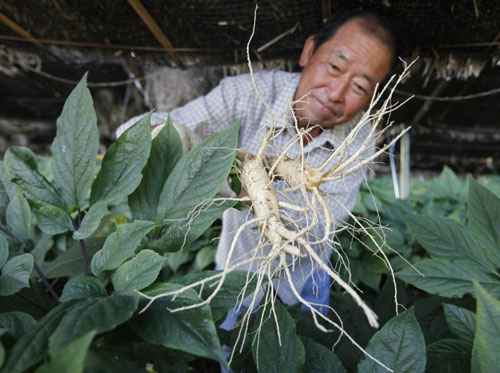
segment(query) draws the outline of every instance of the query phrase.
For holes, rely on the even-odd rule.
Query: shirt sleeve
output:
[[[157,112],[153,113],[151,123],[152,127],[163,124],[169,116],[173,123],[186,129],[193,134],[196,139],[202,138],[228,127],[237,120],[242,121],[242,114],[239,108],[239,102],[244,101],[247,90],[242,89],[243,81],[242,77],[227,77],[222,80],[217,87],[216,87],[206,95],[198,98],[179,108],[174,109],[170,113],[162,112]],[[129,128],[138,122],[147,113],[143,113],[130,119],[119,127],[116,132],[116,137],[118,137]]]

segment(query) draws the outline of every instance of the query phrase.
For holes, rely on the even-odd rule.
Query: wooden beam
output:
[[[140,0],[128,0],[128,3],[141,18],[155,38],[177,64],[182,64],[175,52],[175,50],[171,42],[163,32],[155,20],[143,5]]]
[[[12,20],[4,14],[0,12],[0,22],[12,30],[17,34],[21,36],[25,39],[31,42],[40,46],[40,44],[36,38],[22,27],[14,21]]]

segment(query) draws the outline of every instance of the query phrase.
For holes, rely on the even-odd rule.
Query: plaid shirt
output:
[[[163,124],[168,114],[176,125],[187,129],[192,143],[197,143],[201,139],[230,125],[236,121],[240,121],[239,147],[249,153],[256,154],[268,129],[272,127],[282,129],[266,149],[267,156],[279,154],[296,136],[291,107],[294,95],[300,78],[300,74],[272,70],[258,72],[254,74],[258,95],[255,91],[249,74],[225,78],[210,93],[168,113],[153,113],[152,118],[152,125]],[[366,174],[365,167],[337,181],[323,183],[320,188],[330,208],[335,224],[343,221],[354,206],[359,188]],[[324,131],[318,136],[312,139],[304,148],[304,155],[308,165],[316,167],[323,163],[342,142],[359,119],[360,115],[349,122]],[[219,269],[223,267],[235,230],[251,217],[248,211],[232,210],[225,212],[223,219],[223,230],[216,257],[216,264]],[[232,262],[248,257],[250,247],[256,244],[256,234],[249,230],[240,237]],[[301,205],[302,195],[298,192],[281,192],[288,186],[280,180],[274,182],[280,200],[297,205]],[[314,269],[309,262],[296,266],[293,276],[297,287],[301,291],[305,281]],[[355,153],[367,137],[370,129],[369,124],[361,130],[342,156],[347,157]],[[285,283],[278,291],[282,300],[287,303],[296,303],[295,298]],[[307,224],[308,218],[286,210],[285,213],[300,224]],[[118,136],[140,118],[135,116],[116,131]],[[288,151],[289,158],[296,158],[300,153],[299,145],[295,144]],[[374,150],[374,142],[361,154],[360,159],[370,156]],[[327,259],[331,252],[328,247],[317,247],[323,257]],[[322,224],[311,233],[317,237],[322,235]],[[331,161],[332,165],[342,160],[338,158]]]

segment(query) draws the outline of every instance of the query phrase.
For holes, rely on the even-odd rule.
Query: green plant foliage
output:
[[[9,243],[7,239],[6,239],[4,235],[0,234],[0,268],[2,268],[7,261],[9,256]]]
[[[91,343],[95,335],[95,331],[90,331],[90,332],[76,339],[59,351],[50,354],[50,361],[37,369],[35,373],[82,373],[84,370],[84,364],[87,353]]]
[[[305,349],[305,361],[304,372],[309,373],[345,373],[347,372],[338,357],[329,349],[309,338],[304,338],[302,339]]]
[[[54,186],[40,173],[35,155],[28,149],[20,147],[10,147],[5,154],[4,159],[4,168],[7,180],[16,184],[26,195],[28,199],[37,202],[61,207],[65,206]]]
[[[165,261],[165,259],[153,251],[149,250],[141,250],[136,256],[124,263],[113,273],[112,278],[113,287],[116,291],[141,290],[152,284],[155,281],[159,274]]]
[[[71,277],[65,285],[61,295],[59,299],[62,302],[67,302],[72,300],[76,300],[85,299],[96,297],[105,297],[107,294],[103,284],[99,279],[91,276],[80,275],[82,276]]]
[[[16,340],[20,338],[27,333],[36,326],[36,322],[31,315],[21,312],[9,312],[0,314],[0,329],[4,329],[5,333],[10,335]]]
[[[42,269],[48,279],[77,276],[86,272],[85,265],[85,260],[81,248],[76,241],[70,241],[71,245],[68,249],[51,261],[45,262],[42,267]],[[98,251],[98,247],[89,247],[87,252],[90,257]]]
[[[29,287],[29,280],[33,267],[34,262],[32,254],[23,254],[10,258],[4,265],[1,270],[0,281],[0,296],[7,296],[15,293],[25,287]]]
[[[412,310],[409,310],[388,321],[371,339],[367,348],[367,352],[383,363],[395,372],[406,373],[421,373],[425,372],[426,361],[424,336]],[[386,372],[386,369],[370,359],[364,358],[360,363],[358,367],[358,373],[373,372]]]
[[[73,234],[73,238],[76,240],[82,240],[91,236],[98,228],[103,218],[109,213],[107,201],[103,202],[99,202],[92,205],[85,215],[78,229]]]
[[[76,208],[82,209],[87,206],[90,193],[90,189],[98,168],[96,159],[99,146],[99,132],[97,126],[97,118],[93,107],[92,98],[86,84],[87,76],[85,75],[72,91],[65,103],[61,114],[57,121],[57,134],[52,145],[53,163],[53,174],[56,187],[60,192],[61,196],[69,210]]]
[[[14,235],[22,240],[28,240],[33,238],[33,219],[30,207],[27,201],[23,196],[21,192],[17,192],[14,197],[9,203],[6,212],[6,221],[8,226]]]
[[[182,156],[169,176],[162,190],[158,204],[158,215],[162,218],[174,219],[185,218],[200,204],[214,197],[220,189],[227,178],[235,158],[239,129],[239,125],[235,124],[227,129],[211,136],[195,147],[189,152]]]
[[[473,345],[472,362],[471,366],[473,372],[484,373],[490,373],[497,372],[500,365],[500,356],[497,351],[500,351],[500,300],[489,293],[480,285],[476,282],[474,285],[474,289],[477,300],[476,332]]]
[[[150,122],[150,115],[147,115],[140,121],[126,131],[108,150],[102,162],[101,168],[92,186],[91,199],[91,204],[103,201],[110,202],[116,202],[126,199],[140,184],[142,177],[142,171],[146,163],[150,153],[151,145]]]
[[[473,340],[475,332],[475,316],[473,312],[463,308],[454,305],[448,304],[444,304],[443,308],[445,317],[451,332],[463,341],[470,343],[472,345]]]
[[[67,311],[74,305],[71,301],[60,305],[54,308],[44,317],[38,321],[37,325],[19,339],[11,350],[1,373],[21,373],[39,362],[44,358],[48,351],[48,341],[50,336],[57,327],[59,323]]]
[[[124,261],[133,256],[140,243],[144,238],[154,227],[154,223],[145,221],[138,221],[135,222],[119,225],[116,231],[107,238],[102,249],[97,252],[92,259],[91,268],[94,275],[98,275],[102,272],[108,270],[113,270],[119,267]]]
[[[180,138],[172,123],[168,119],[164,126],[158,134],[153,140],[149,159],[143,171],[143,178],[141,184],[129,198],[129,203],[134,219],[153,220],[157,219],[157,207],[159,203],[160,194],[168,177],[181,157],[183,152]]]
[[[108,297],[96,297],[78,300],[65,314],[57,327],[51,335],[49,341],[50,351],[53,353],[62,349],[66,344],[87,333],[94,330],[98,333],[106,332],[127,321],[132,317],[138,305],[138,298],[135,294],[119,293],[115,293]]]
[[[259,373],[282,372],[300,372],[303,368],[305,361],[305,348],[300,338],[296,333],[295,321],[281,304],[277,304],[275,308],[276,315],[273,315],[269,307],[263,309],[256,317],[256,324],[262,322],[262,326],[259,325],[260,333],[252,342],[252,354]]]
[[[132,323],[133,330],[145,340],[151,343],[187,352],[194,355],[216,360],[224,364],[226,364],[209,305],[198,308],[181,312],[173,312],[169,309],[187,306],[201,302],[201,300],[194,291],[188,291],[176,297],[175,302],[167,298],[161,298],[154,303]],[[146,293],[151,296],[178,289],[180,285],[165,283],[160,283]]]

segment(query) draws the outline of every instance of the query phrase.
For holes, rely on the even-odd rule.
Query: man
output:
[[[186,130],[192,138],[203,138],[237,121],[241,124],[239,146],[242,150],[252,154],[256,153],[268,129],[272,127],[280,130],[267,149],[267,155],[278,155],[292,141],[296,132],[293,121],[296,116],[299,127],[311,129],[303,138],[305,146],[303,150],[307,163],[314,167],[324,162],[335,148],[339,146],[370,103],[376,84],[382,82],[390,71],[396,53],[394,37],[381,18],[371,13],[356,13],[342,18],[306,40],[299,61],[303,73],[289,73],[277,71],[257,72],[255,76],[256,91],[249,75],[224,78],[219,85],[207,95],[169,113],[171,120],[178,126]],[[344,220],[354,205],[359,187],[365,176],[366,170],[361,169],[340,182],[327,182],[321,186],[334,217],[336,224]],[[317,304],[328,304],[330,282],[307,263],[298,264],[293,274],[295,286],[302,291],[304,298]],[[225,212],[223,218],[223,229],[216,256],[216,267],[222,269],[236,230],[249,218],[249,212],[230,209]],[[249,229],[241,234],[234,256],[233,264],[251,255],[251,249],[257,245],[258,233]],[[285,192],[286,186],[284,182],[277,180],[274,186],[279,193],[279,198],[293,203],[302,200],[299,192]],[[284,280],[278,287],[278,294],[283,302],[290,304],[298,302]],[[354,154],[368,134],[369,128],[365,127],[347,149],[347,154]],[[290,158],[299,157],[300,147],[296,144],[286,152]],[[163,122],[167,113],[155,113],[152,120],[154,124]],[[331,254],[329,248],[315,247],[326,261]],[[119,129],[118,135],[138,119],[134,118]],[[364,152],[363,157],[367,157],[374,152],[372,147]],[[225,325],[229,329],[236,320],[226,320]],[[321,223],[313,234],[321,236]]]

